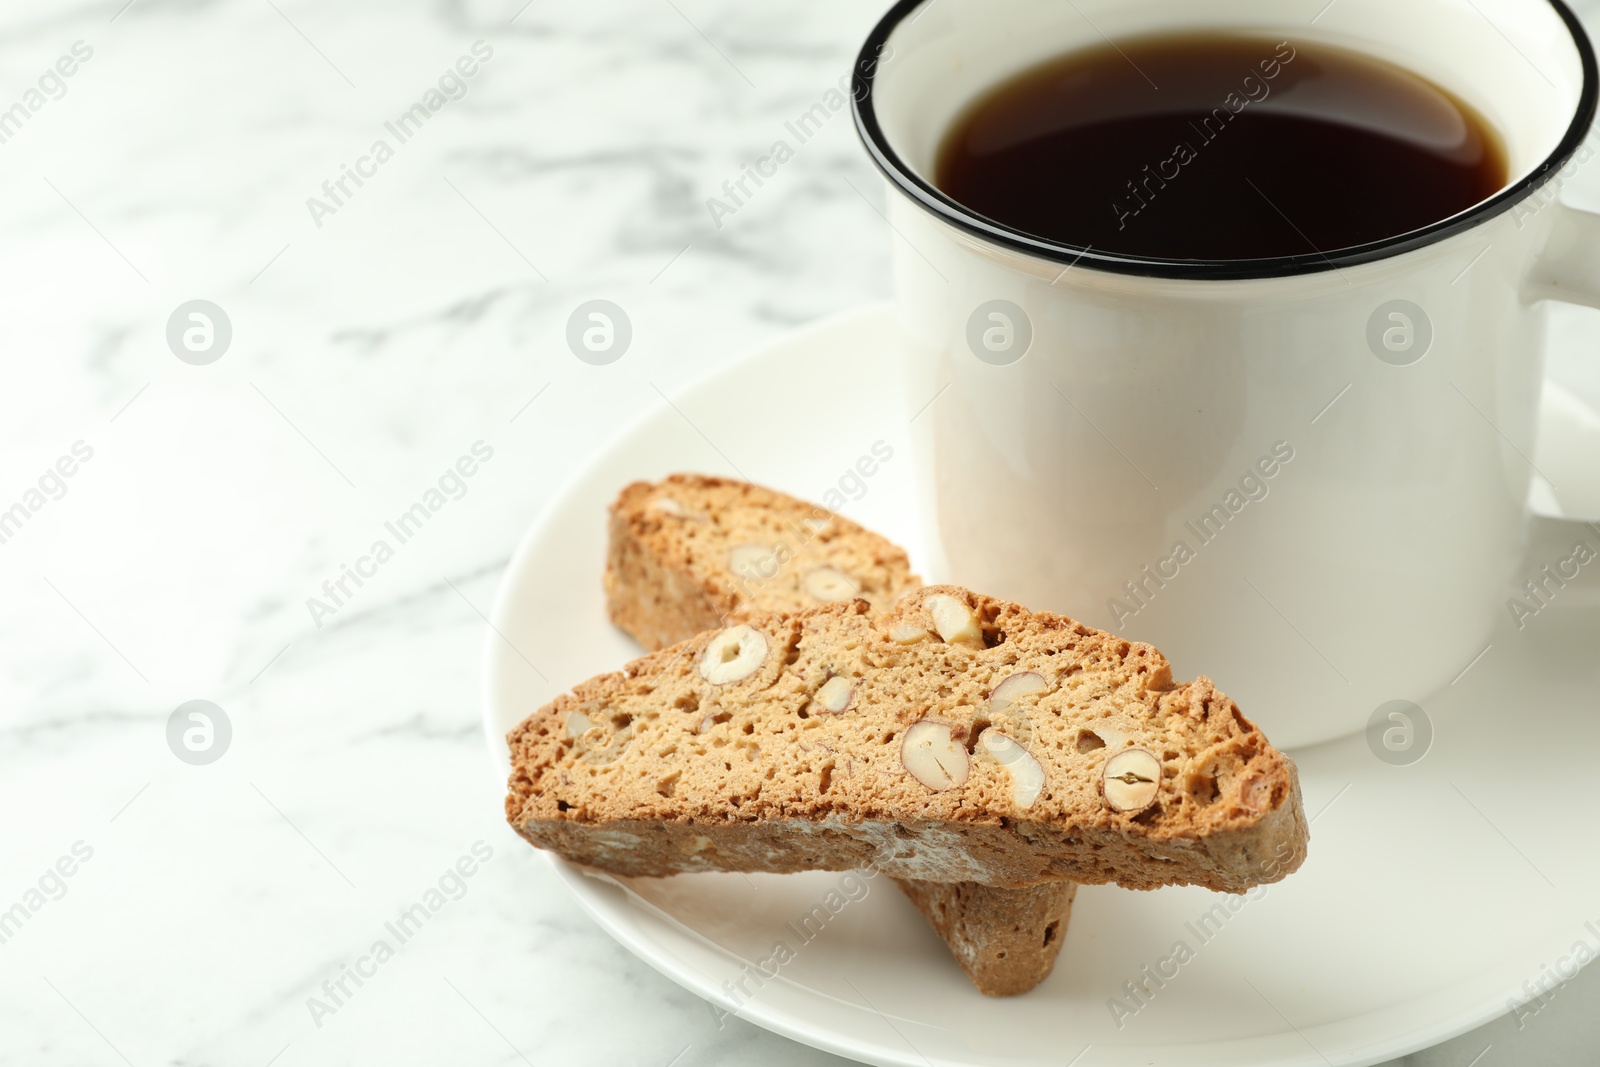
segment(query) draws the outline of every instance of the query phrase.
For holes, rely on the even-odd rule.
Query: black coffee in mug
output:
[[[1328,45],[1206,32],[1112,42],[1047,61],[999,84],[971,103],[948,130],[937,159],[935,185],[966,208],[1029,235],[1105,252],[1173,259],[1238,260],[1330,252],[1399,235],[1438,222],[1491,196],[1507,184],[1507,163],[1499,135],[1470,105],[1428,79],[1380,59]]]

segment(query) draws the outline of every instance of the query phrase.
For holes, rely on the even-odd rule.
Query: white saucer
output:
[[[1209,909],[1235,899],[1183,887],[1145,894],[1094,886],[1080,891],[1056,973],[1032,994],[1000,1001],[979,996],[917,913],[884,878],[858,883],[830,873],[787,876],[697,875],[621,882],[552,860],[579,902],[614,937],[662,972],[719,1007],[791,1038],[864,1062],[891,1065],[1369,1065],[1439,1042],[1501,1015],[1580,941],[1600,953],[1600,851],[1593,846],[1592,787],[1600,746],[1598,562],[1518,631],[1507,616],[1488,652],[1453,686],[1422,703],[1437,732],[1428,756],[1410,767],[1380,763],[1360,736],[1295,752],[1313,825],[1310,858],[1299,872],[1196,932]],[[622,664],[639,650],[606,621],[600,589],[606,504],[625,483],[682,470],[735,474],[819,501],[880,440],[894,450],[844,512],[915,549],[919,545],[890,313],[874,306],[812,327],[750,355],[638,422],[570,483],[522,541],[498,596],[484,661],[486,731],[499,768],[506,768],[505,731],[566,686]],[[1193,955],[1140,1008],[1124,991],[1183,940]],[[820,928],[808,941],[796,931],[815,907],[843,901]],[[781,940],[794,954],[770,979],[755,970]],[[1595,434],[1594,417],[1577,405],[1565,433]],[[1550,523],[1540,536],[1571,550],[1571,530]],[[1120,1029],[1107,1001],[1124,998]]]

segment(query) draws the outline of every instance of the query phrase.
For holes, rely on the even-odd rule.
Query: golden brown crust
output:
[[[507,803],[508,820],[529,841],[580,862],[631,876],[700,870],[792,871],[873,866],[895,877],[1022,887],[1054,879],[1140,888],[1189,883],[1233,893],[1289,874],[1304,858],[1307,834],[1294,767],[1205,677],[1177,687],[1160,652],[1060,617],[949,586],[909,593],[890,613],[874,618],[863,600],[824,606],[793,615],[756,615],[749,623],[764,636],[765,654],[750,676],[715,686],[700,673],[701,659],[717,634],[708,632],[587,682],[536,712],[509,735],[514,767]],[[905,771],[901,750],[907,728],[925,718],[945,723],[956,740],[969,743],[991,724],[1018,740],[1043,767],[1046,781],[1031,807],[1016,803],[1010,771],[971,745],[970,776],[958,787],[936,792]],[[1101,793],[1108,757],[1129,748],[1147,749],[1163,770],[1156,802],[1143,812],[1113,812]],[[982,622],[982,647],[943,642],[928,602],[939,595],[961,601]],[[999,682],[1016,672],[1038,672],[1050,688],[1002,717],[991,712],[987,697]],[[818,690],[834,674],[854,679],[852,703],[842,714],[824,713],[816,704]]]
[[[897,878],[895,883],[928,920],[976,987],[987,996],[1011,996],[1029,992],[1049,976],[1065,941],[1076,884],[1069,882],[1049,882],[1025,889],[1004,889],[968,882],[950,884]]]

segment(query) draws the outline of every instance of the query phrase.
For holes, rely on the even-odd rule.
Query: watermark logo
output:
[[[1393,366],[1408,366],[1421,360],[1430,350],[1434,335],[1431,321],[1425,311],[1415,303],[1405,300],[1392,300],[1374,309],[1367,323],[1366,338],[1369,349],[1383,362]]]
[[[767,183],[776,177],[782,167],[797,157],[798,151],[817,135],[834,116],[849,110],[850,101],[855,95],[852,72],[846,71],[822,96],[784,125],[783,135],[772,142],[765,153],[749,162],[742,163],[739,173],[722,182],[720,193],[707,198],[705,205],[716,229],[722,229],[728,219],[739,213]],[[893,48],[885,44],[879,46],[877,57],[861,61],[859,65],[863,76],[871,76],[879,64],[893,59]]]
[[[874,866],[857,871],[848,871],[841,875],[831,889],[806,912],[785,924],[782,937],[775,941],[770,951],[754,963],[744,962],[739,978],[723,981],[723,990],[732,1008],[720,1009],[708,1003],[720,1030],[728,1015],[735,1015],[770,981],[777,978],[783,967],[794,960],[803,948],[822,934],[828,925],[850,905],[866,898],[871,890],[870,881],[880,873]]]
[[[1523,583],[1524,596],[1514,596],[1508,599],[1507,607],[1519,631],[1526,627],[1528,620],[1536,616],[1553,602],[1568,583],[1578,578],[1582,569],[1600,556],[1593,544],[1585,539],[1574,543],[1569,554],[1543,567],[1538,574]],[[1589,523],[1586,528],[1600,535],[1600,525]]]
[[[0,500],[0,544],[5,544],[15,537],[29,520],[49,503],[63,498],[69,490],[68,480],[94,456],[94,449],[83,440],[78,440],[71,446],[70,453],[61,455],[52,466],[45,469],[35,484],[24,491],[19,500],[7,506]]]
[[[365,153],[357,157],[353,166],[341,163],[340,172],[321,183],[321,197],[314,195],[306,199],[308,214],[316,229],[324,228],[324,219],[341,211],[365,184],[378,176],[380,169],[395,157],[399,149],[420,132],[424,125],[451,103],[465,97],[469,91],[468,83],[494,55],[493,47],[479,39],[436,79],[436,87],[429,87],[421,96],[393,119],[384,123],[385,136],[374,139]]]
[[[1119,630],[1152,603],[1168,583],[1177,579],[1183,568],[1198,558],[1201,550],[1221,536],[1223,530],[1251,504],[1266,500],[1271,491],[1270,483],[1297,454],[1291,443],[1278,440],[1269,453],[1260,457],[1210,509],[1183,525],[1186,536],[1174,542],[1169,554],[1144,567],[1139,574],[1123,583],[1122,592],[1125,597],[1110,597],[1106,607],[1113,619],[1113,628]]]
[[[94,849],[81,839],[72,844],[68,854],[63,854],[24,891],[16,902],[0,911],[0,946],[4,945],[17,935],[33,916],[51,903],[63,899],[68,893],[68,882],[94,854]]]
[[[216,362],[225,354],[231,344],[232,334],[231,320],[221,307],[209,300],[195,299],[181,304],[173,311],[166,324],[166,337],[169,348],[179,359],[191,365],[202,366]]]
[[[633,334],[631,320],[623,308],[610,300],[594,299],[580,305],[571,313],[566,326],[566,338],[569,349],[583,362],[596,366],[608,365],[619,361],[630,347]]]
[[[469,481],[494,457],[494,448],[480,439],[470,447],[470,455],[463,454],[439,476],[434,486],[429,488],[405,510],[383,524],[384,534],[371,543],[366,553],[355,558],[354,564],[342,563],[338,575],[322,582],[321,596],[313,595],[306,599],[307,610],[317,630],[351,602],[367,581],[376,577],[382,567],[396,556],[398,549],[417,536],[426,525],[451,502],[461,500],[469,492]]]
[[[869,481],[894,457],[894,450],[886,441],[878,440],[870,447],[870,453],[859,456],[822,495],[823,508],[816,508],[799,520],[785,523],[779,536],[759,544],[753,543],[735,551],[751,550],[736,560],[733,567],[742,596],[750,598],[763,583],[777,579],[814,539],[827,529],[833,518],[829,512],[839,512],[847,503],[861,500],[869,491]],[[854,586],[853,580],[843,575],[846,585]]]
[[[1586,937],[1574,942],[1570,951],[1557,959],[1554,965],[1541,964],[1540,974],[1523,982],[1521,992],[1526,996],[1520,1001],[1515,997],[1507,999],[1508,1012],[1515,1018],[1519,1032],[1525,1028],[1528,1020],[1542,1011],[1580,971],[1586,965],[1600,956],[1600,928],[1593,921],[1585,923],[1585,931],[1594,938],[1594,944]]]
[[[1551,204],[1559,202],[1562,190],[1595,155],[1595,135],[1592,131],[1590,137],[1581,144],[1572,157],[1559,171],[1548,178],[1513,207],[1512,216],[1518,228],[1522,229],[1529,220],[1536,216]]]
[[[370,944],[367,952],[350,963],[342,963],[337,974],[324,980],[319,990],[306,998],[305,1004],[311,1020],[317,1029],[324,1027],[326,1019],[342,1010],[368,981],[378,976],[380,968],[391,960],[437,915],[451,903],[461,900],[470,889],[470,880],[494,857],[493,847],[479,839],[429,886],[419,898],[383,925],[383,933]]]
[[[5,144],[18,134],[25,125],[50,102],[60,100],[68,93],[67,79],[75,75],[94,55],[94,49],[81,39],[71,45],[68,53],[60,56],[52,67],[47,67],[38,77],[36,85],[25,90],[18,101],[0,111],[0,144]]]
[[[995,366],[1011,365],[1022,359],[1032,345],[1033,329],[1030,317],[1020,306],[1008,300],[994,299],[979,305],[972,313],[967,322],[966,337],[968,347],[980,361]]]
[[[230,746],[232,735],[231,722],[225,711],[215,703],[205,700],[191,700],[181,705],[171,713],[167,722],[166,736],[169,749],[183,762],[196,766],[208,765],[222,758]]]
[[[1419,706],[1406,700],[1392,700],[1381,705],[1370,715],[1365,734],[1369,748],[1380,761],[1393,766],[1408,766],[1419,762],[1431,747],[1434,731],[1430,716]]]
[[[1151,1004],[1168,984],[1180,977],[1182,970],[1198,956],[1200,950],[1217,939],[1238,914],[1250,904],[1263,898],[1270,892],[1270,884],[1256,884],[1243,894],[1227,894],[1191,921],[1184,923],[1184,936],[1177,938],[1166,954],[1143,966],[1137,975],[1123,983],[1120,996],[1107,997],[1106,1006],[1118,1030],[1125,1028],[1128,1020],[1136,1016]],[[1274,850],[1274,855],[1260,862],[1261,877],[1265,880],[1275,879],[1279,868],[1293,855],[1293,846],[1282,841]]]
[[[1146,164],[1139,179],[1129,179],[1124,183],[1129,195],[1112,201],[1111,209],[1121,231],[1126,228],[1128,219],[1138,215],[1172,182],[1180,177],[1182,169],[1199,157],[1200,151],[1217,139],[1233,120],[1251,104],[1263,101],[1272,93],[1270,82],[1282,73],[1282,68],[1296,59],[1297,51],[1287,40],[1278,43],[1273,56],[1260,61],[1257,68],[1242,79],[1239,89],[1226,94],[1220,106],[1216,107],[1197,124],[1191,121],[1188,126],[1197,134],[1193,142],[1187,139],[1178,142],[1171,156],[1161,160],[1153,167]]]

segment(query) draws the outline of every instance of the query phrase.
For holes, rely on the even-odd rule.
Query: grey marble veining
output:
[[[90,852],[0,948],[0,1063],[288,1064],[485,1062],[810,1065],[841,1061],[710,1010],[614,943],[577,909],[540,859],[507,832],[477,724],[481,617],[519,535],[579,463],[658,398],[794,325],[888,294],[889,235],[875,211],[883,196],[845,115],[835,116],[721,226],[706,205],[845,72],[876,7],[824,2],[363,0],[333,6],[275,0],[72,0],[0,11],[0,112],[82,42],[93,54],[0,145],[0,512],[20,501],[80,442],[92,451],[0,545],[0,908],[11,907],[77,846]],[[1407,1061],[1463,1067],[1492,1041],[1483,1063],[1578,1062],[1600,986],[1586,973],[1521,1030],[1509,1019]],[[479,841],[493,854],[450,902],[335,1013],[315,1020],[307,1002]],[[317,620],[306,606],[478,441],[493,449],[463,490],[332,614]],[[572,308],[598,297],[625,307],[636,332],[626,359],[600,368],[572,358],[563,335]],[[235,731],[226,757],[204,768],[175,760],[164,735],[170,712],[192,698],[222,705]],[[231,347],[212,365],[181,363],[166,344],[167,317],[196,297],[219,304],[233,325]],[[481,41],[493,52],[452,98],[403,142],[387,129]],[[332,202],[326,191],[383,139],[393,154]],[[1576,383],[1600,379],[1576,356],[1561,364]]]

